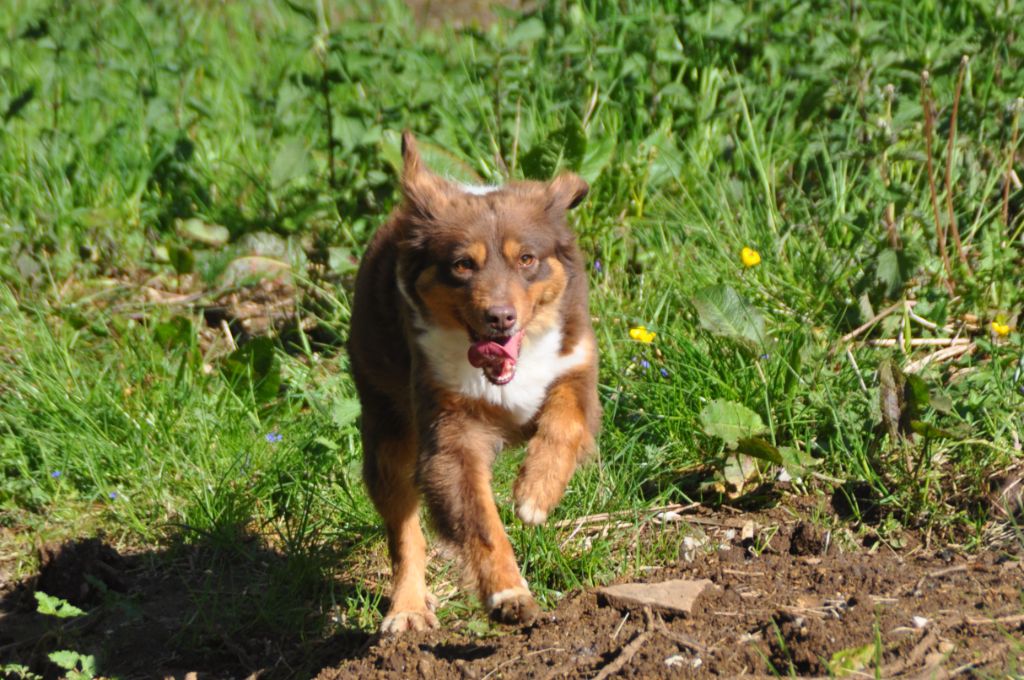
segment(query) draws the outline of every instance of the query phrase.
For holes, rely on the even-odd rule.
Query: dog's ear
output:
[[[569,171],[558,176],[548,184],[547,191],[549,199],[548,210],[555,209],[565,212],[574,208],[588,195],[589,185],[579,176]]]
[[[415,138],[411,132],[407,130],[402,133],[402,146],[403,168],[401,180],[403,193],[409,206],[423,217],[430,218],[436,209],[447,202],[449,191],[448,182],[433,173],[425,164],[420,156]]]
[[[411,131],[407,130],[402,132],[401,145],[401,151],[404,165],[403,170],[403,180],[420,172],[423,167],[415,138]]]

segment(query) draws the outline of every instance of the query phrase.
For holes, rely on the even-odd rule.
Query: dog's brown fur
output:
[[[521,519],[540,523],[559,501],[578,462],[594,448],[601,414],[596,392],[597,359],[587,303],[587,282],[575,238],[565,223],[565,214],[585,197],[589,187],[578,177],[567,172],[548,183],[514,182],[483,193],[469,191],[433,174],[423,165],[411,134],[403,135],[403,203],[377,232],[363,259],[357,279],[349,346],[353,373],[361,400],[365,482],[386,526],[393,571],[391,602],[381,630],[393,632],[437,626],[432,597],[425,586],[425,540],[418,520],[419,496],[424,498],[440,535],[458,548],[472,583],[494,617],[507,622],[529,623],[540,613],[520,573],[490,490],[492,461],[502,446],[530,441],[513,493]],[[449,362],[464,361],[473,337],[490,337],[496,308],[506,310],[526,332],[517,372],[510,384],[490,389],[470,365],[439,366],[441,352]],[[495,395],[530,394],[532,379],[541,398],[505,404],[502,396],[485,398],[451,383],[445,368]],[[544,339],[561,338],[548,357],[554,379],[543,377],[548,367],[527,364],[530,342],[538,359]],[[427,340],[427,331],[436,332],[445,342]]]

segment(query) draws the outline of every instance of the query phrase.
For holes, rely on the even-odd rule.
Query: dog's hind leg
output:
[[[433,518],[441,535],[460,550],[467,573],[493,618],[508,623],[531,624],[541,612],[521,575],[494,501],[491,486],[491,465],[498,439],[494,434],[468,427],[456,417],[448,421],[442,418],[435,428],[433,440],[421,454],[419,465],[420,483]]]
[[[420,525],[418,494],[414,480],[416,465],[416,445],[414,436],[383,435],[379,432],[366,432],[370,428],[364,427],[364,476],[372,499],[385,524],[392,567],[392,586],[390,607],[381,625],[381,632],[391,634],[438,627],[438,621],[433,611],[436,601],[426,588],[425,578],[426,560],[426,542]],[[382,422],[379,430],[387,429]],[[394,428],[394,422],[385,424]]]

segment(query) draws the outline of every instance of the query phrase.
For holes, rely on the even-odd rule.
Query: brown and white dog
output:
[[[588,312],[586,276],[575,237],[566,224],[566,212],[580,203],[590,189],[580,177],[566,172],[548,183],[522,181],[497,187],[460,185],[439,177],[424,166],[411,133],[403,134],[403,202],[372,238],[358,273],[351,319],[350,359],[361,402],[365,482],[386,527],[393,572],[390,608],[380,628],[385,634],[436,627],[435,600],[425,585],[425,540],[419,523],[419,498],[422,493],[439,534],[458,549],[469,579],[494,618],[509,623],[530,624],[540,612],[520,572],[496,508],[491,487],[491,465],[502,447],[528,441],[528,448],[514,488],[516,512],[525,524],[541,524],[559,501],[578,462],[594,448],[600,420],[595,339]]]

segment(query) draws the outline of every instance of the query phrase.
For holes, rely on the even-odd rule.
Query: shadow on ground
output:
[[[123,678],[179,676],[201,670],[203,677],[309,677],[325,666],[334,666],[367,648],[371,635],[330,620],[322,612],[322,601],[344,602],[355,586],[334,581],[318,566],[325,558],[288,557],[253,538],[227,548],[202,543],[175,541],[169,548],[122,555],[100,538],[88,538],[40,548],[40,571],[32,578],[0,588],[0,665],[17,662],[46,677],[58,677],[61,670],[47,659],[50,652],[65,649],[95,656],[98,674]],[[87,612],[80,617],[62,618],[37,613],[36,591],[59,597]]]

